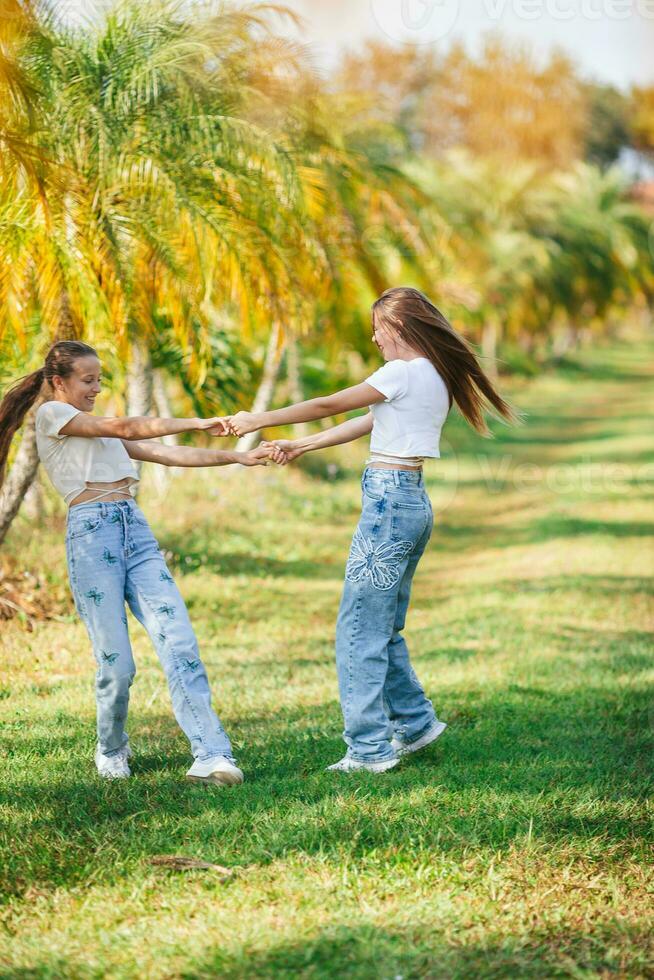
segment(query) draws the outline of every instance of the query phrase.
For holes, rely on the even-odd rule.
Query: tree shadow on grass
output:
[[[174,553],[171,562],[174,569],[186,575],[199,571],[204,571],[224,577],[236,576],[255,578],[276,577],[280,578],[293,577],[302,579],[319,580],[337,579],[342,577],[343,562],[315,562],[307,560],[292,560],[284,561],[268,557],[260,553],[238,553],[234,552],[222,553],[201,545],[194,547],[184,543],[183,537],[176,538],[168,534],[161,534],[160,539],[162,549]]]
[[[351,980],[391,980],[417,978],[436,980],[468,980],[476,978],[570,977],[573,966],[592,975],[624,974],[625,968],[633,967],[633,976],[643,975],[637,968],[646,969],[651,941],[645,925],[617,925],[609,920],[595,923],[592,933],[554,926],[550,929],[526,929],[523,933],[493,938],[482,944],[466,942],[464,933],[448,941],[432,922],[424,921],[402,928],[390,923],[383,928],[370,924],[351,926],[335,924],[294,942],[279,943],[264,951],[231,953],[217,946],[202,963],[183,972],[184,980],[215,976],[230,980],[261,980],[296,977],[326,978],[344,976]]]
[[[569,356],[565,356],[557,360],[555,366],[557,374],[568,379],[577,377],[587,380],[642,382],[652,381],[654,377],[652,372],[645,372],[614,359],[598,360],[582,355],[578,358]],[[597,351],[598,357],[606,357],[603,353]]]
[[[641,576],[597,575],[571,574],[545,577],[532,580],[504,580],[493,588],[502,591],[529,593],[551,593],[572,590],[597,595],[607,595],[613,597],[619,595],[654,594],[654,581],[651,577]]]
[[[623,631],[605,631],[569,626],[564,630],[545,630],[538,628],[539,641],[549,644],[557,643],[571,648],[573,657],[577,656],[580,649],[584,649],[584,659],[589,666],[601,665],[604,669],[621,674],[633,674],[650,670],[653,662],[651,651],[654,647],[654,634],[650,631],[627,630]],[[417,661],[460,663],[482,657],[486,660],[495,653],[501,654],[501,647],[491,647],[484,640],[472,639],[457,645],[432,647],[425,645],[432,639],[433,630],[424,630],[423,651]],[[505,620],[505,615],[498,609],[496,617],[491,617],[486,609],[484,615],[484,627],[489,628],[495,620],[500,626]],[[470,624],[470,617],[464,620],[448,622],[448,630],[460,623]],[[641,647],[641,651],[633,651],[625,648],[632,645]],[[565,654],[561,652],[559,664],[563,665]]]
[[[649,538],[654,536],[654,523],[643,521],[604,521],[570,517],[555,512],[534,519],[523,525],[513,524],[509,526],[475,525],[466,522],[454,525],[445,519],[435,524],[431,547],[438,547],[439,543],[446,546],[450,541],[456,544],[456,551],[473,550],[478,551],[480,547],[493,548],[505,548],[553,541],[557,539],[571,539],[594,535],[611,536],[616,538],[631,537]]]
[[[453,586],[441,582],[431,588],[429,596],[417,595],[412,601],[412,609],[430,608],[435,594],[441,599],[467,595],[472,599],[480,592],[487,596],[491,592],[500,596],[513,597],[518,594],[547,594],[552,595],[578,593],[584,596],[609,596],[614,599],[617,594],[654,596],[654,578],[646,576],[633,576],[570,574],[566,575],[544,576],[531,579],[517,579],[509,577],[494,580],[491,589],[487,582],[477,583],[467,587],[458,583]],[[447,626],[469,623],[476,612],[473,607],[466,615],[456,620],[448,619]],[[483,616],[488,612],[487,607],[483,607]]]
[[[265,950],[250,947],[235,949],[229,938],[218,945],[189,949],[187,964],[178,975],[183,980],[196,980],[219,977],[223,980],[285,980],[292,978],[328,980],[341,976],[353,980],[465,980],[473,978],[540,978],[544,980],[574,976],[649,976],[651,935],[647,922],[617,923],[608,916],[594,919],[592,930],[576,929],[568,924],[533,927],[500,935],[492,933],[483,943],[469,941],[463,930],[448,938],[434,921],[422,917],[407,927],[389,922],[382,928],[374,922],[344,925],[335,913],[331,923],[293,941],[269,941]],[[54,955],[29,968],[15,969],[0,976],[20,980],[37,980],[73,976],[82,980],[93,980],[99,973],[85,963]]]
[[[68,886],[86,879],[92,867],[96,881],[120,879],[151,855],[178,852],[232,865],[265,864],[295,852],[363,860],[372,849],[390,849],[395,856],[437,848],[459,859],[472,848],[496,850],[524,838],[531,820],[535,835],[552,846],[601,841],[613,861],[646,847],[647,819],[634,810],[651,787],[651,690],[634,687],[612,691],[590,686],[565,692],[514,685],[494,692],[447,690],[434,700],[439,714],[450,725],[437,744],[380,777],[364,773],[349,777],[323,770],[343,752],[340,711],[336,702],[244,718],[229,728],[247,778],[245,785],[227,790],[191,785],[183,779],[189,760],[171,717],[155,714],[132,720],[130,730],[136,751],[133,780],[102,782],[93,771],[89,733],[76,717],[60,717],[61,735],[19,733],[6,756],[0,802],[7,807],[6,833],[12,844],[5,848],[5,890],[20,894],[31,886]],[[43,760],[42,779],[35,778],[34,759]],[[76,751],[68,755],[74,734]]]

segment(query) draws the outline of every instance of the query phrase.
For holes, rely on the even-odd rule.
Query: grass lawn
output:
[[[100,782],[92,763],[94,740],[93,664],[85,630],[75,619],[67,591],[61,509],[35,531],[23,517],[13,527],[3,553],[41,577],[55,616],[47,621],[2,621],[0,816],[2,838],[0,976],[26,978],[295,977],[400,978],[549,977],[654,977],[651,809],[653,710],[654,341],[636,340],[582,352],[557,372],[500,387],[530,418],[521,429],[492,423],[495,440],[484,440],[453,416],[444,430],[441,458],[425,470],[435,513],[434,534],[417,574],[406,633],[416,670],[448,728],[437,744],[381,776],[326,773],[323,768],[343,754],[332,643],[344,564],[357,516],[363,445],[309,458],[304,468],[196,472],[179,477],[165,496],[145,492],[141,502],[170,558],[196,627],[218,707],[247,778],[244,786],[228,790],[187,784],[188,750],[172,716],[163,676],[141,627],[130,621],[138,665],[128,728],[136,754],[131,781]],[[211,870],[175,871],[151,865],[150,858],[167,853],[199,858],[233,869],[228,880]]]

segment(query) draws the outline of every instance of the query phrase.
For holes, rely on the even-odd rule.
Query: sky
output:
[[[306,28],[302,36],[309,41],[319,64],[329,67],[346,47],[357,48],[366,37],[406,45],[434,45],[437,50],[446,50],[454,40],[462,41],[471,53],[478,51],[483,37],[490,31],[497,31],[504,37],[526,42],[537,58],[546,58],[553,47],[559,47],[572,57],[586,78],[613,83],[622,90],[634,84],[654,84],[654,0],[286,0],[286,4],[305,18]]]
[[[654,84],[654,0],[280,0],[305,18],[304,28],[300,36],[310,46],[317,64],[327,69],[337,61],[343,50],[358,48],[367,37],[404,45],[433,45],[442,52],[454,41],[462,41],[471,53],[478,51],[483,37],[490,31],[499,32],[504,38],[525,41],[537,58],[544,59],[553,47],[559,47],[571,56],[586,78],[611,83],[624,90],[632,84]],[[57,8],[74,19],[91,17],[98,4],[92,0],[56,0]]]

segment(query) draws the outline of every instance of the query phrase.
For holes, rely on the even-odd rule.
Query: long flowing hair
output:
[[[405,342],[428,358],[441,376],[449,392],[451,408],[454,401],[468,422],[485,437],[492,437],[484,416],[484,399],[494,407],[501,417],[512,423],[522,423],[525,417],[523,413],[516,411],[499,393],[478,362],[476,354],[467,340],[458,333],[447,319],[421,291],[412,287],[394,287],[385,291],[372,305],[373,325],[394,329]]]
[[[53,377],[58,376],[65,378],[72,373],[75,361],[80,357],[97,356],[96,350],[81,341],[59,341],[53,345],[47,353],[43,367],[16,382],[8,389],[0,403],[0,487],[4,481],[5,469],[13,436],[22,424],[26,415],[39,397],[45,385],[51,387]]]

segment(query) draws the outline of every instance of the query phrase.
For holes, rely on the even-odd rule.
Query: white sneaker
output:
[[[108,756],[101,752],[99,745],[96,747],[95,756],[95,762],[99,775],[104,778],[111,779],[119,779],[131,776],[131,772],[127,761],[132,755],[131,749],[128,742],[118,753]]]
[[[409,743],[397,738],[391,739],[391,745],[399,757],[418,751],[432,743],[440,736],[447,726],[445,722],[436,721],[423,735],[416,740]]]
[[[192,781],[222,785],[234,785],[243,783],[244,775],[240,768],[223,756],[219,756],[204,762],[196,760],[186,774],[187,778]]]
[[[399,760],[398,756],[379,761],[368,762],[356,760],[346,756],[337,762],[327,767],[325,771],[330,771],[351,772],[360,770],[364,770],[376,773],[382,773],[392,768],[398,764]]]

